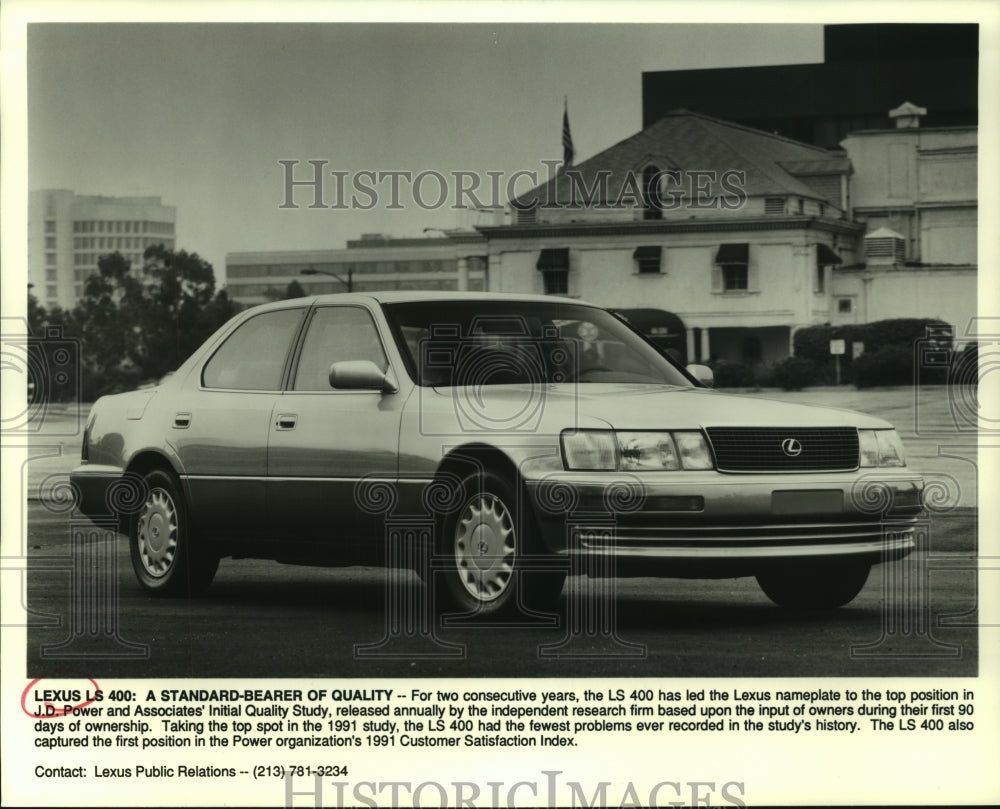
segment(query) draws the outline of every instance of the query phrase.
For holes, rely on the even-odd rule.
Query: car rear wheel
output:
[[[505,479],[491,473],[470,475],[462,483],[463,506],[443,520],[441,554],[444,559],[443,589],[449,606],[480,613],[498,613],[514,609],[519,605],[540,609],[552,606],[561,591],[566,575],[565,570],[554,569],[545,557],[537,540],[531,514],[517,497],[513,486]],[[526,509],[519,515],[518,506]]]
[[[848,564],[829,564],[801,566],[758,574],[756,578],[761,589],[775,604],[787,608],[801,610],[815,610],[834,609],[845,605],[853,600],[863,588],[868,578],[871,566],[867,564],[852,563]]]
[[[209,586],[218,568],[219,560],[217,555],[198,548],[192,540],[187,507],[175,478],[163,470],[152,470],[144,476],[146,499],[132,521],[130,532],[130,552],[133,568],[142,587],[152,594],[162,596],[196,595]]]

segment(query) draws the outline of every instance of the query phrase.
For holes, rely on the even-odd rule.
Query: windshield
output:
[[[412,378],[421,386],[490,385],[529,383],[628,383],[693,386],[688,377],[616,316],[600,308],[564,303],[476,300],[437,301],[382,304],[389,323]]]

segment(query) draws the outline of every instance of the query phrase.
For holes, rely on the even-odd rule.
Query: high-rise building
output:
[[[85,277],[96,271],[98,260],[104,255],[119,252],[136,268],[142,265],[144,249],[161,243],[171,250],[175,247],[176,208],[162,204],[159,197],[117,197],[76,195],[71,189],[34,190],[29,197],[28,279],[33,293],[43,307],[72,308],[82,296]]]
[[[960,23],[831,24],[824,27],[824,60],[819,63],[643,72],[642,80],[643,128],[647,128],[679,107],[834,150],[850,132],[884,127],[886,111],[908,100],[925,107],[926,115],[920,126],[931,128],[978,125],[978,25]],[[776,45],[783,29],[779,26],[773,29]]]

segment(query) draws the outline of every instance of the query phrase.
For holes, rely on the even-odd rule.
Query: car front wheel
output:
[[[771,601],[782,607],[800,610],[815,610],[834,609],[845,605],[853,600],[863,588],[868,578],[871,566],[867,564],[839,564],[810,565],[771,571],[757,575],[758,584]]]
[[[161,470],[153,470],[144,476],[146,499],[132,521],[130,533],[130,552],[133,568],[142,587],[152,594],[162,596],[197,595],[210,585],[218,567],[219,557],[196,547],[192,540],[187,508],[176,479],[168,473]]]
[[[504,479],[489,473],[471,475],[462,482],[463,505],[444,520],[441,547],[445,570],[442,583],[450,605],[465,611],[496,613],[512,609],[517,605],[543,609],[554,602],[562,588],[566,572],[551,566],[551,560],[546,560],[536,539],[532,516],[529,511],[518,512],[519,501],[513,487]]]

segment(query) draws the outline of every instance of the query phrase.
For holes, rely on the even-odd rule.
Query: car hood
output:
[[[516,412],[520,407],[533,406],[542,411],[541,421],[556,429],[559,422],[593,426],[595,421],[603,422],[617,429],[696,429],[716,426],[731,427],[832,427],[887,428],[893,426],[881,419],[854,411],[811,405],[790,403],[761,396],[743,396],[723,393],[710,389],[638,384],[585,383],[581,384],[555,384],[542,386],[506,385],[436,389],[440,396],[462,406],[490,411]]]

